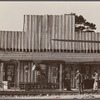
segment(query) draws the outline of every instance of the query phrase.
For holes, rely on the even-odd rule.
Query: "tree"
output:
[[[94,31],[96,29],[96,25],[87,21],[86,20],[82,15],[77,16],[79,15],[75,15],[75,31],[84,31],[82,30],[90,31]]]
[[[96,25],[92,23],[86,22],[85,23],[85,27],[86,25],[88,29],[89,28],[93,30],[97,29],[96,28]]]

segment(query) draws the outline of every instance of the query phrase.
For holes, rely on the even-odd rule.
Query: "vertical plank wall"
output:
[[[21,51],[21,45],[22,41],[21,43],[22,37],[22,32],[20,31],[0,31],[0,49],[5,50],[12,50],[12,51],[14,50],[19,51],[17,50]]]
[[[65,52],[69,51],[73,52],[73,53],[77,51],[79,52],[92,53],[96,53],[100,52],[100,43],[95,43],[77,42],[71,42],[55,41],[51,40],[54,39],[58,39],[81,40],[100,41],[100,33],[92,32],[75,32],[75,15],[73,14],[65,14],[63,15],[24,15],[23,26],[23,32],[19,31],[0,31],[0,50],[20,51],[35,52]]]
[[[27,48],[24,48],[30,50],[31,48],[33,52],[35,50],[38,51],[59,51],[59,53],[62,49],[62,51],[66,50],[66,48],[70,50],[74,49],[74,45],[73,44],[75,43],[71,43],[56,41],[51,40],[54,39],[74,39],[75,35],[74,37],[75,33],[74,35],[75,29],[75,15],[71,14],[67,14],[63,15],[24,15],[24,32],[22,33],[25,33],[25,42],[26,46],[25,47]]]
[[[96,53],[100,52],[100,43],[96,43],[84,42],[78,43],[80,42],[76,42],[75,44],[76,46],[76,50],[79,50],[81,53],[82,50],[87,53]],[[85,40],[96,41],[100,41],[100,33],[96,32],[98,33],[94,32],[78,32],[80,33],[76,32],[75,35],[75,40]]]

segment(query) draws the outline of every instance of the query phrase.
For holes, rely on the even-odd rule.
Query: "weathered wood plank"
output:
[[[61,92],[62,88],[62,74],[63,66],[64,65],[60,64],[60,69],[59,73],[60,71],[59,76],[59,89]]]

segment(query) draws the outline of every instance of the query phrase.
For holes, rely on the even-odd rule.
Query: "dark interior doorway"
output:
[[[14,87],[15,83],[14,85],[15,79],[15,65],[14,64],[10,64],[8,63],[4,65],[3,72],[3,81],[7,81],[8,85],[8,87],[9,89],[13,87]]]

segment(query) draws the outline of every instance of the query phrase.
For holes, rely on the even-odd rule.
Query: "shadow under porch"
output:
[[[76,54],[65,54],[67,53],[61,54],[63,53],[58,54],[44,54],[40,56],[40,52],[37,57],[35,54],[32,57],[35,59],[41,59],[43,58],[43,60],[27,60],[21,60],[22,57],[19,57],[22,53],[23,54],[23,58],[24,59],[28,58],[30,59],[30,53],[25,53],[25,55],[22,52],[20,55],[15,55],[18,53],[14,53],[14,57],[13,55],[12,58],[15,57],[15,60],[9,60],[7,57],[8,57],[9,53],[3,56],[2,59],[8,59],[6,60],[1,60],[0,63],[0,83],[3,83],[3,81],[7,82],[7,86],[9,87],[4,86],[8,89],[5,89],[5,91],[8,90],[17,90],[17,89],[21,90],[25,90],[25,89],[29,91],[31,89],[35,90],[34,89],[34,88],[37,89],[57,89],[61,91],[62,90],[65,88],[63,84],[63,75],[65,70],[67,70],[67,73],[68,77],[71,81],[71,89],[76,88],[76,84],[75,79],[76,72],[78,68],[86,68],[84,69],[88,70],[83,73],[88,73],[88,71],[90,71],[89,74],[92,75],[94,70],[96,69],[99,73],[100,71],[100,67],[99,69],[100,63],[98,60],[99,60],[99,56],[94,55],[90,54],[92,55],[85,54],[81,55]],[[35,64],[37,68],[34,70],[32,70],[34,64]],[[53,59],[58,59],[56,58],[61,59],[62,57],[62,60],[55,60]],[[93,61],[95,58],[95,61],[97,56],[97,62]],[[16,57],[21,58],[18,60],[16,60],[18,58]],[[46,59],[45,57],[47,57],[47,59],[48,60],[44,60],[45,59]],[[9,55],[12,56],[13,53]],[[39,81],[41,80],[46,80],[44,81]],[[2,87],[4,85],[1,85],[1,89]],[[89,60],[92,58],[92,61]],[[5,78],[3,77],[6,76]],[[86,60],[87,58],[87,62]],[[77,59],[77,63],[76,61]],[[3,90],[2,88],[1,90]],[[48,58],[47,56],[48,55]],[[35,58],[34,57],[35,55]],[[51,60],[52,59],[54,60]]]
[[[63,66],[64,62],[62,61],[27,61],[29,60],[25,61],[26,60],[20,61],[13,60],[9,61],[1,61],[0,66],[0,77],[1,81],[0,84],[1,82],[0,88],[1,86],[1,90],[19,90],[17,89],[22,90],[28,90],[26,91],[33,89],[57,89],[61,90],[62,88],[62,74]],[[36,67],[33,71],[33,66],[37,66]]]

